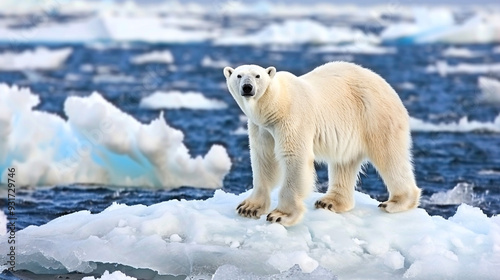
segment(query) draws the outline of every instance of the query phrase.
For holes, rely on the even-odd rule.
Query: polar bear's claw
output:
[[[244,217],[251,218],[255,218],[257,219],[262,215],[267,212],[267,208],[265,204],[254,202],[256,201],[250,200],[246,200],[239,204],[236,209],[239,215]]]

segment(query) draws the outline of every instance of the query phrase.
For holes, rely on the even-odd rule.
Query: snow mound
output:
[[[410,126],[412,131],[439,132],[461,132],[482,131],[493,132],[497,133],[500,132],[500,113],[493,122],[469,121],[467,117],[462,117],[458,122],[444,123],[435,124],[429,123],[419,119],[411,117],[410,120]]]
[[[313,193],[305,202],[308,210],[302,222],[290,228],[266,222],[264,216],[257,220],[239,217],[234,209],[251,191],[237,196],[217,189],[213,198],[202,201],[168,201],[149,206],[139,205],[128,206],[115,203],[100,213],[92,214],[88,211],[82,211],[62,216],[42,226],[31,226],[17,232],[16,247],[20,253],[16,259],[17,269],[24,269],[37,273],[52,273],[63,270],[90,273],[100,264],[106,263],[151,270],[163,275],[211,275],[230,270],[235,273],[253,274],[262,276],[280,274],[292,270],[299,273],[324,274],[336,275],[341,279],[368,279],[376,275],[386,279],[414,278],[421,279],[495,279],[498,275],[498,262],[500,258],[500,216],[488,217],[477,208],[463,204],[450,219],[429,216],[422,208],[396,214],[388,214],[377,208],[378,202],[359,192],[355,193],[356,207],[351,211],[341,214],[322,209],[314,209],[314,202],[323,194]],[[272,193],[272,206],[276,207],[279,191]],[[170,237],[176,233],[182,240],[172,241]],[[0,245],[6,246],[6,237],[0,237]],[[0,255],[0,264],[4,263],[5,255]]]
[[[500,104],[500,81],[493,79],[485,77],[479,77],[478,81],[478,85],[481,91],[481,96],[480,94],[479,99],[481,102],[488,103],[493,103]]]
[[[187,149],[183,143],[183,133],[168,126],[161,113],[159,117],[148,124],[143,124],[105,100],[99,93],[94,93],[87,97],[68,97],[64,104],[64,111],[68,119],[67,121],[53,114],[32,109],[40,103],[39,97],[26,88],[10,87],[1,83],[0,88],[0,160],[1,183],[7,182],[6,172],[8,167],[15,167],[19,170],[31,170],[16,179],[17,185],[48,185],[82,183],[127,186],[143,186],[165,188],[188,186],[208,188],[220,188],[223,179],[230,169],[231,163],[226,151],[222,146],[214,145],[204,157],[191,158]]]
[[[20,53],[10,52],[8,51],[0,54],[0,71],[11,71],[34,70],[53,70],[62,66],[67,59],[72,53],[72,48],[66,48],[51,50],[43,47],[39,47],[33,50],[27,50]]]
[[[439,205],[459,205],[463,203],[470,205],[474,205],[481,200],[477,197],[476,197],[473,191],[474,185],[466,183],[458,183],[453,189],[446,191],[432,194],[430,198],[426,202],[430,204]]]
[[[134,64],[157,63],[162,63],[169,64],[174,62],[174,57],[170,51],[169,50],[165,50],[163,51],[155,51],[135,56],[131,58],[131,62]]]
[[[314,50],[315,52],[328,53],[349,53],[370,54],[387,54],[396,52],[396,48],[384,47],[366,43],[351,43],[353,44],[341,45],[330,45],[319,47]]]
[[[381,32],[380,36],[383,41],[393,41],[407,43],[434,43],[436,42],[458,44],[485,43],[500,42],[500,23],[498,15],[487,16],[476,15],[461,23],[457,23],[451,10],[443,7],[444,8],[435,8],[431,9],[419,8],[414,9],[414,22],[410,23],[397,23],[390,25]]]
[[[457,57],[470,58],[480,56],[483,54],[479,52],[470,51],[472,50],[465,48],[449,47],[442,52],[442,55],[448,57]]]
[[[99,278],[91,277],[92,276],[82,278],[82,280],[137,280],[137,278],[130,277],[119,271],[116,271],[110,274],[109,271],[106,270],[103,275]]]
[[[437,61],[435,65],[430,65],[426,67],[426,72],[433,73],[438,72],[441,76],[445,76],[449,74],[465,74],[486,73],[491,73],[500,72],[500,63],[480,64],[461,63],[454,65],[450,65],[445,61]]]
[[[256,45],[279,44],[303,44],[307,43],[318,44],[357,42],[358,43],[379,43],[378,37],[374,35],[365,33],[356,29],[337,27],[328,27],[316,21],[307,19],[300,20],[288,20],[281,23],[272,23],[256,33],[243,35],[226,35],[219,39],[215,39],[215,44],[224,45]]]
[[[203,94],[196,92],[187,92],[183,93],[178,91],[173,91],[169,92],[156,92],[151,95],[144,98],[140,102],[139,106],[143,108],[154,109],[179,109],[183,108],[190,109],[207,109],[205,110],[223,109],[227,108],[227,104],[220,100],[210,99],[206,98]]]

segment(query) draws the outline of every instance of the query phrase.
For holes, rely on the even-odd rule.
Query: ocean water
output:
[[[223,190],[238,194],[253,187],[247,136],[233,132],[246,125],[241,119],[242,113],[227,91],[221,65],[203,65],[202,60],[208,56],[214,61],[224,61],[235,67],[242,64],[258,64],[265,67],[273,65],[278,69],[301,75],[326,62],[338,60],[347,60],[371,69],[386,79],[397,91],[412,117],[436,124],[454,122],[466,116],[471,120],[491,123],[500,112],[500,105],[479,101],[478,77],[482,76],[498,78],[498,73],[457,73],[442,75],[425,70],[440,60],[445,60],[450,64],[465,63],[483,65],[500,62],[500,53],[494,52],[493,44],[469,45],[460,46],[483,55],[468,58],[460,57],[444,57],[443,52],[450,46],[445,44],[411,45],[391,45],[395,52],[378,55],[349,53],[317,52],[317,45],[307,44],[284,47],[262,46],[215,46],[209,43],[158,44],[131,43],[52,45],[47,48],[71,47],[74,51],[63,66],[53,71],[13,71],[0,73],[0,82],[29,88],[41,97],[41,103],[35,109],[57,114],[64,118],[63,103],[68,96],[86,96],[96,90],[119,108],[143,123],[148,123],[159,115],[160,111],[138,107],[140,99],[158,90],[198,91],[207,97],[224,101],[229,107],[221,110],[166,109],[163,115],[169,125],[184,132],[184,142],[193,156],[204,155],[213,144],[221,144],[227,149],[232,161],[232,169],[224,179]],[[478,207],[489,216],[500,213],[500,134],[486,131],[455,132],[435,131],[416,131],[412,133],[415,172],[418,185],[423,191],[422,207],[431,214],[446,217],[453,215],[461,201]],[[119,186],[81,185],[40,186],[17,189],[18,210],[18,228],[43,224],[57,217],[81,210],[89,210],[94,213],[100,212],[114,202],[149,205],[168,200],[181,199],[208,199],[215,191],[187,187],[171,190],[162,190],[142,188],[124,188]],[[358,184],[357,189],[379,200],[385,200],[388,195],[384,185],[374,168],[367,164]],[[175,59],[173,63],[131,64],[130,58],[140,53],[169,50]],[[317,165],[318,190],[324,192],[327,187],[326,166]],[[41,45],[22,44],[14,46],[19,51]],[[0,52],[13,49],[11,44],[0,45]],[[5,209],[6,200],[1,199],[0,208]]]

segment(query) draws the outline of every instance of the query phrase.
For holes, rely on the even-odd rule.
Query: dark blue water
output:
[[[373,55],[318,53],[312,51],[316,46],[300,46],[278,50],[266,47],[218,47],[206,44],[159,45],[143,44],[130,44],[104,48],[76,45],[70,46],[75,49],[63,68],[53,71],[19,72],[0,72],[0,82],[27,87],[41,96],[41,103],[36,109],[60,115],[64,118],[63,105],[66,98],[71,95],[86,96],[96,90],[122,110],[145,124],[158,116],[159,111],[138,108],[141,98],[157,90],[199,91],[209,98],[217,98],[229,104],[229,108],[222,110],[165,110],[165,118],[168,124],[184,132],[186,145],[193,156],[206,154],[212,144],[221,144],[227,149],[234,165],[225,179],[223,189],[229,192],[240,193],[251,188],[252,176],[249,159],[248,140],[246,136],[231,133],[242,125],[239,118],[242,114],[225,87],[225,80],[221,69],[201,66],[202,57],[209,56],[215,60],[228,60],[233,67],[243,64],[258,64],[266,67],[270,65],[300,75],[332,59],[347,58],[378,73],[394,86],[412,116],[435,123],[455,121],[464,116],[481,121],[492,121],[500,112],[499,105],[477,103],[477,97],[480,91],[477,86],[478,74],[457,74],[443,77],[436,73],[427,73],[424,68],[440,60],[447,60],[449,64],[461,62],[476,63],[492,63],[500,61],[500,54],[493,54],[491,45],[473,45],[465,47],[482,51],[488,55],[472,58],[444,58],[441,54],[447,45],[394,46],[398,50],[395,54]],[[488,215],[500,214],[500,174],[480,175],[481,170],[500,170],[500,134],[483,132],[455,133],[412,133],[415,170],[418,184],[423,190],[424,197],[451,189],[459,182],[474,184],[475,206],[479,207]],[[205,199],[213,195],[213,191],[185,187],[173,190],[74,185],[49,187],[41,186],[17,191],[18,228],[43,224],[59,216],[81,210],[99,212],[114,202],[148,205],[171,199]],[[357,188],[379,200],[387,199],[388,194],[378,174],[368,164]],[[133,65],[129,61],[132,56],[155,50],[169,49],[176,59],[172,65],[156,64]],[[448,217],[455,212],[457,205],[439,205],[424,203],[422,207],[432,214]],[[317,166],[320,192],[326,190],[327,175],[325,166]],[[104,76],[128,76],[124,81],[109,81],[97,78]],[[13,49],[10,45],[0,45],[0,52]],[[30,49],[35,46],[17,45],[17,50]],[[414,89],[398,86],[406,82],[414,85]],[[500,73],[489,73],[482,76],[500,77]],[[5,210],[5,200],[1,199],[0,206]],[[63,47],[51,45],[50,48]]]

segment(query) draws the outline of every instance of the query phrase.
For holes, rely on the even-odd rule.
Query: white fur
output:
[[[238,213],[243,216],[257,218],[269,211],[271,189],[281,184],[279,204],[268,216],[268,220],[290,226],[300,221],[305,210],[303,199],[313,190],[315,181],[314,159],[328,163],[329,185],[327,193],[316,203],[316,207],[329,209],[338,212],[348,211],[354,207],[354,190],[362,162],[369,159],[382,177],[390,193],[389,200],[379,205],[389,213],[407,210],[419,206],[420,191],[415,182],[411,160],[411,140],[408,114],[397,94],[385,80],[373,72],[354,64],[345,62],[332,62],[321,66],[306,74],[298,77],[288,72],[276,72],[274,67],[265,68],[255,65],[244,65],[234,69],[227,66],[224,71],[229,91],[248,118],[248,126],[254,189],[251,196],[238,206]],[[243,96],[245,83],[253,86],[253,96]]]

